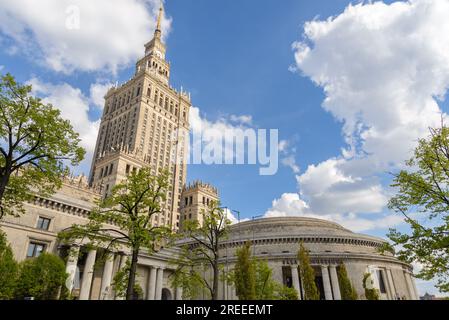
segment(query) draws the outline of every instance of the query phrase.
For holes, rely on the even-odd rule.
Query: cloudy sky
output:
[[[355,231],[384,237],[390,227],[405,228],[401,217],[386,210],[386,204],[392,193],[390,172],[399,170],[410,155],[418,138],[426,136],[428,127],[439,124],[441,113],[447,110],[446,93],[449,83],[449,2],[445,0],[425,0],[370,2],[342,0],[267,0],[261,1],[167,0],[163,30],[168,49],[167,57],[172,63],[171,81],[173,86],[191,91],[194,107],[191,113],[192,126],[222,129],[249,128],[279,129],[281,166],[275,176],[260,176],[258,166],[220,166],[190,165],[187,180],[203,179],[219,187],[223,204],[241,212],[241,217],[302,215],[334,220]],[[59,107],[81,135],[89,157],[76,171],[87,175],[103,105],[103,94],[113,83],[126,81],[133,75],[135,61],[143,55],[143,45],[153,36],[158,0],[3,0],[0,6],[0,73],[10,72],[23,82],[31,83],[36,94]],[[431,283],[418,281],[420,291],[436,292]]]

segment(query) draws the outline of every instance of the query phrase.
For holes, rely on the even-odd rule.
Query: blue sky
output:
[[[191,91],[193,106],[200,109],[200,121],[207,121],[211,126],[220,123],[233,127],[240,125],[230,120],[233,114],[251,116],[251,122],[243,125],[254,128],[279,129],[280,140],[287,144],[280,160],[291,165],[281,165],[275,176],[259,176],[259,166],[221,166],[189,165],[188,180],[202,179],[218,187],[224,205],[241,212],[242,218],[264,215],[286,215],[299,214],[334,220],[356,231],[384,237],[389,227],[404,228],[399,217],[386,209],[385,204],[391,194],[389,170],[399,170],[419,137],[425,136],[427,127],[438,122],[440,111],[446,111],[445,96],[449,82],[449,70],[434,67],[449,60],[439,43],[447,44],[445,33],[448,27],[442,16],[448,8],[441,1],[385,2],[374,4],[354,2],[351,10],[348,0],[263,0],[257,1],[179,0],[165,2],[166,18],[163,23],[168,49],[167,58],[171,63],[171,84]],[[95,131],[102,110],[101,95],[110,84],[125,81],[133,75],[135,60],[143,54],[143,44],[151,39],[157,7],[154,0],[98,1],[89,9],[81,1],[42,1],[40,10],[52,13],[55,18],[48,22],[42,15],[21,13],[21,7],[29,1],[6,1],[0,7],[0,19],[6,22],[0,28],[0,71],[14,74],[19,81],[32,83],[37,93],[64,110],[63,114],[72,119],[90,149],[96,138]],[[67,8],[74,4],[80,11],[80,29],[67,28]],[[90,158],[77,171],[88,174]],[[107,13],[100,13],[102,4],[111,7]],[[432,290],[430,284],[420,284],[421,288]],[[294,164],[300,169],[296,172],[292,170]]]

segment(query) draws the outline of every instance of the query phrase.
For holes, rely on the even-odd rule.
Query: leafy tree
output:
[[[196,292],[201,292],[204,288],[212,300],[217,300],[220,275],[222,267],[219,262],[220,258],[219,247],[220,242],[226,238],[229,232],[229,227],[231,223],[225,211],[219,207],[219,203],[212,201],[207,210],[202,212],[204,222],[200,225],[198,221],[185,221],[182,228],[183,230],[180,237],[192,240],[181,245],[181,254],[172,262],[177,265],[173,281],[174,286],[179,286],[183,288],[183,295],[187,297],[198,298],[190,295]],[[210,270],[212,271],[212,276],[210,281],[203,275]]]
[[[275,293],[274,298],[274,300],[298,300],[298,293],[296,289],[295,288],[291,288],[287,286],[276,283],[275,284],[276,288],[274,292]]]
[[[256,259],[250,255],[250,242],[247,242],[244,247],[240,248],[237,252],[237,262],[235,267],[228,280],[231,283],[235,284],[240,300],[298,300],[298,293],[294,288],[290,288],[273,280],[272,275],[273,271],[265,260]],[[254,287],[254,289],[248,290],[247,287]],[[243,294],[239,294],[239,290],[243,290]]]
[[[300,247],[298,254],[298,258],[300,270],[300,275],[301,281],[303,285],[304,291],[304,300],[320,300],[319,292],[316,285],[315,280],[315,273],[310,263],[310,258],[308,252],[305,248],[301,242]]]
[[[425,280],[436,278],[441,292],[449,292],[449,161],[449,128],[442,124],[441,128],[435,129],[430,128],[430,136],[420,140],[411,159],[406,162],[408,169],[394,175],[394,181],[392,185],[398,189],[397,193],[389,202],[389,208],[404,215],[406,221],[410,227],[410,232],[400,232],[392,228],[387,236],[392,240],[394,246],[399,246],[398,258],[408,263],[416,262],[422,265],[422,270],[415,276]]]
[[[255,264],[251,258],[251,243],[247,241],[242,248],[238,249],[236,253],[237,259],[234,272],[235,274],[235,283],[236,293],[240,300],[256,300],[256,275]],[[257,289],[263,290],[264,283],[258,283],[262,288]]]
[[[345,265],[341,263],[338,269],[337,273],[340,290],[342,300],[357,300],[358,297],[356,292],[349,279]]]
[[[152,219],[154,215],[162,213],[168,187],[168,172],[164,171],[157,175],[152,175],[149,167],[145,167],[132,173],[123,181],[112,188],[111,194],[102,201],[97,208],[90,213],[87,225],[74,225],[69,229],[62,232],[58,235],[62,242],[69,243],[76,239],[83,238],[89,239],[92,247],[106,248],[108,250],[113,247],[126,246],[130,248],[132,252],[129,271],[128,282],[126,289],[126,299],[131,300],[135,298],[134,290],[139,250],[144,249],[151,253],[157,251],[162,242],[170,238],[171,230],[165,227],[157,227],[152,225]]]
[[[365,273],[363,279],[363,287],[365,291],[365,296],[367,300],[379,300],[379,293],[377,289],[375,287],[374,289],[374,284],[370,273]]]
[[[112,286],[114,289],[115,295],[120,298],[126,298],[127,288],[128,288],[129,278],[131,266],[131,261],[127,259],[125,266],[117,272],[113,279]],[[135,283],[134,285],[133,300],[137,300],[143,296],[143,290],[139,284]]]
[[[253,264],[255,265],[254,269],[256,274],[256,300],[298,300],[298,293],[294,288],[290,288],[277,282],[273,280],[272,275],[272,270],[269,266],[267,262],[263,260],[254,260]]]
[[[41,99],[31,96],[32,87],[19,84],[8,74],[0,78],[0,213],[0,219],[7,214],[24,213],[23,202],[32,199],[33,195],[30,191],[46,195],[53,193],[61,184],[63,176],[68,173],[68,164],[76,165],[83,159],[85,152],[79,145],[79,135],[74,131],[70,122],[60,117],[60,111],[49,104],[44,104]]]
[[[63,291],[65,287],[65,282],[68,276],[65,270],[65,265],[62,259],[55,255],[46,253],[42,253],[39,257],[26,260],[20,265],[20,272],[15,294],[16,298],[21,299],[28,297],[33,297],[37,300],[53,300],[61,298],[62,291],[64,296],[67,294]]]
[[[15,288],[18,275],[18,263],[15,261],[12,250],[10,246],[7,242],[6,235],[0,231],[0,300],[7,299],[13,299],[14,295]]]

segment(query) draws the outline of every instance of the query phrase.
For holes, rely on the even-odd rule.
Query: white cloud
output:
[[[389,214],[377,216],[373,219],[372,217],[360,217],[356,214],[350,213],[343,214],[339,213],[331,213],[323,214],[322,212],[318,214],[311,208],[307,202],[302,199],[298,193],[284,193],[280,198],[273,201],[272,206],[265,214],[266,217],[275,217],[298,216],[322,219],[333,221],[355,232],[362,232],[370,230],[388,228],[398,225],[404,222],[403,218],[398,215],[389,215]]]
[[[31,0],[3,0],[0,9],[0,32],[9,39],[13,40],[10,46],[5,49],[9,51],[16,47],[14,54],[24,53],[55,71],[69,73],[75,70],[115,72],[144,54],[143,44],[151,40],[155,25],[160,0],[97,0],[93,1],[71,0],[42,0],[38,2]],[[171,20],[164,18],[163,23],[163,34],[167,35],[170,30]]]
[[[89,170],[89,166],[94,150],[98,132],[100,120],[91,120],[89,117],[89,104],[93,97],[87,97],[82,93],[80,89],[73,87],[66,83],[54,84],[44,82],[37,78],[33,78],[27,82],[32,85],[33,93],[42,98],[44,103],[50,103],[61,110],[61,116],[65,119],[70,120],[74,130],[80,134],[81,146],[85,148],[87,152],[85,159],[81,165],[82,169]]]
[[[102,109],[104,108],[104,102],[105,102],[104,98],[107,92],[110,88],[114,86],[114,84],[110,83],[95,83],[90,86],[90,95],[91,101],[97,108]]]
[[[326,20],[315,20],[305,23],[304,39],[294,44],[296,68],[323,90],[326,96],[322,107],[343,124],[342,131],[348,146],[342,150],[341,154],[315,165],[310,165],[302,175],[297,175],[300,192],[278,200],[266,214],[310,214],[336,221],[341,220],[344,224],[360,230],[369,230],[380,226],[389,227],[401,221],[401,216],[384,216],[387,193],[378,178],[388,170],[396,170],[410,157],[418,139],[427,135],[429,126],[439,126],[441,110],[437,99],[443,99],[449,86],[449,19],[449,2],[444,0],[412,0],[388,5],[380,2],[351,5],[341,14]],[[308,207],[305,213],[297,208]]]
[[[252,124],[252,116],[250,115],[230,115],[229,120],[236,123],[250,125]]]
[[[2,65],[0,65],[0,73],[4,68],[4,66]]]
[[[295,157],[294,158],[293,154],[282,159],[281,162],[284,165],[290,168],[295,174],[299,174],[300,172],[300,167],[297,165]]]
[[[231,116],[227,118],[221,117],[214,121],[208,120],[205,116],[200,114],[200,109],[196,107],[191,107],[189,114],[191,131],[194,138],[193,145],[202,144],[203,147],[206,146],[208,150],[222,150],[222,154],[216,159],[223,160],[223,155],[231,155],[237,157],[244,157],[249,154],[256,154],[257,145],[249,144],[246,149],[234,148],[234,146],[225,144],[223,139],[230,139],[231,142],[233,137],[241,137],[246,130],[251,130],[252,129],[247,120],[252,119],[251,116]],[[205,148],[203,148],[203,162],[209,155],[205,153]],[[240,119],[237,123],[235,119]],[[233,117],[234,121],[231,119]]]

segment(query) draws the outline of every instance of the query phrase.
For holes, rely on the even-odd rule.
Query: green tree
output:
[[[408,263],[416,262],[423,266],[416,277],[426,280],[437,279],[439,289],[443,292],[449,292],[449,161],[449,128],[443,124],[440,129],[430,129],[430,135],[424,139],[420,139],[411,159],[406,162],[408,169],[394,175],[393,187],[397,188],[397,194],[389,200],[389,208],[404,215],[406,221],[411,229],[407,232],[400,232],[392,228],[387,236],[392,240],[394,246],[399,246],[398,258]]]
[[[276,283],[275,282],[274,300],[298,300],[298,294],[299,294],[295,288],[291,288],[287,286]]]
[[[39,257],[26,260],[20,265],[20,272],[15,293],[15,298],[22,299],[26,297],[33,297],[37,300],[55,300],[65,296],[67,294],[64,290],[65,286],[65,282],[68,276],[65,270],[65,265],[62,259],[55,255],[46,253],[42,253]]]
[[[277,282],[273,280],[272,275],[273,271],[265,260],[256,260],[256,258],[253,262],[256,276],[256,300],[298,300],[298,293],[294,288],[290,288]]]
[[[6,235],[0,231],[0,300],[9,299],[13,299],[14,295],[15,288],[18,275],[18,263],[15,261],[12,250],[10,246],[7,242]]]
[[[171,262],[177,266],[172,282],[174,286],[181,286],[183,289],[183,295],[194,299],[199,296],[189,296],[197,292],[206,291],[208,296],[213,300],[218,300],[218,294],[219,280],[223,271],[220,261],[219,243],[228,237],[230,222],[224,209],[220,208],[219,203],[212,201],[207,210],[202,212],[203,220],[202,225],[197,221],[184,221],[180,237],[188,239],[181,247],[181,252],[179,256]],[[212,271],[211,280],[204,275]]]
[[[131,261],[127,259],[125,266],[117,272],[113,279],[112,286],[114,290],[116,297],[122,298],[126,298],[127,291],[131,266]],[[139,284],[135,282],[133,293],[134,295],[133,300],[137,300],[143,296],[143,290]]]
[[[351,283],[347,273],[346,266],[342,263],[341,263],[338,269],[337,276],[338,274],[338,280],[340,289],[341,297],[342,300],[357,300],[358,297],[356,292],[354,288]]]
[[[68,165],[76,165],[83,159],[85,152],[79,145],[80,141],[79,136],[73,129],[69,121],[61,118],[60,111],[49,104],[44,104],[41,99],[31,96],[32,87],[19,84],[8,74],[0,78],[0,213],[0,219],[7,214],[18,214],[24,212],[23,202],[33,198],[33,192],[48,196],[61,186],[62,177],[68,173]]]
[[[236,251],[237,260],[234,271],[235,273],[235,283],[236,293],[240,300],[256,300],[256,267],[254,262],[251,258],[251,242],[246,242],[244,246]],[[264,288],[258,288],[260,290]],[[257,284],[261,285],[260,283]]]
[[[97,208],[90,213],[88,223],[84,225],[75,225],[59,234],[59,239],[64,243],[69,243],[77,239],[84,238],[89,240],[92,247],[111,249],[112,248],[126,246],[132,250],[126,294],[126,299],[131,300],[135,298],[134,290],[139,250],[144,249],[150,254],[158,250],[162,244],[170,238],[171,230],[165,227],[157,227],[152,225],[153,216],[162,213],[169,185],[167,170],[153,176],[149,167],[145,167],[131,173],[126,179],[112,188],[111,194],[102,201]]]
[[[266,260],[257,259],[250,256],[250,242],[247,242],[244,247],[240,248],[237,253],[237,262],[234,269],[227,278],[228,283],[234,284],[238,295],[240,300],[298,300],[298,293],[294,288],[290,288],[275,281],[272,277],[273,272]],[[251,288],[254,281],[254,290],[247,290],[245,286],[250,286]],[[238,294],[240,289],[243,288],[243,296]]]
[[[301,283],[303,284],[304,292],[304,300],[319,300],[320,298],[318,290],[315,281],[315,273],[310,263],[310,258],[308,252],[301,242],[300,247],[298,254],[298,257],[300,272]]]
[[[379,300],[379,293],[377,289],[375,287],[374,289],[374,284],[370,273],[365,273],[363,279],[363,287],[365,291],[365,298],[368,300]]]

